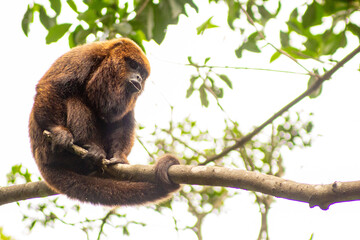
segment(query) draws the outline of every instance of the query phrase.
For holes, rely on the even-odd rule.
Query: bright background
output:
[[[190,18],[181,17],[179,25],[169,27],[165,41],[159,46],[154,43],[145,44],[148,57],[152,66],[152,72],[144,93],[139,99],[136,110],[137,121],[143,125],[151,126],[155,124],[166,126],[170,117],[170,104],[175,106],[174,118],[180,120],[188,116],[216,136],[221,133],[216,127],[223,124],[223,113],[216,108],[212,100],[209,108],[202,108],[197,94],[186,100],[185,95],[192,69],[183,65],[187,62],[187,56],[194,56],[192,60],[201,62],[208,56],[212,57],[210,64],[278,69],[301,72],[302,70],[288,59],[282,58],[272,64],[262,55],[247,54],[240,60],[234,56],[233,47],[239,45],[239,35],[220,29],[209,30],[201,37],[196,36],[196,27],[223,9],[198,2],[200,12],[197,16],[193,10],[189,11]],[[27,3],[16,0],[2,2],[0,9],[1,36],[0,41],[0,117],[0,150],[1,154],[0,185],[6,185],[6,176],[12,165],[21,163],[34,173],[39,173],[31,155],[27,127],[28,118],[33,101],[35,85],[56,58],[68,50],[67,38],[51,45],[45,45],[46,32],[38,22],[32,25],[29,38],[25,37],[21,29],[21,20],[26,8]],[[301,182],[322,184],[337,181],[359,180],[360,159],[358,151],[359,147],[360,124],[360,75],[358,70],[360,57],[359,55],[333,76],[332,80],[325,83],[321,96],[313,100],[305,99],[293,109],[315,113],[313,119],[316,137],[312,147],[284,153],[286,172],[285,178]],[[246,70],[231,70],[228,74],[233,82],[234,90],[225,90],[225,99],[220,102],[232,119],[240,122],[243,132],[249,132],[252,127],[260,124],[275,112],[305,90],[308,76],[265,72]],[[279,199],[273,204],[268,220],[271,239],[308,239],[314,231],[314,239],[354,239],[359,236],[358,221],[360,210],[360,202],[334,204],[327,212],[317,208],[311,209],[306,204]],[[228,239],[256,239],[260,225],[260,215],[252,197],[246,191],[236,190],[241,193],[234,198],[227,200],[222,214],[208,216],[203,227],[203,239],[213,239],[224,238],[224,232]],[[14,203],[0,206],[0,226],[4,227],[5,234],[10,235],[18,239],[40,239],[44,238],[59,239],[85,239],[84,234],[70,227],[59,224],[54,228],[46,228],[36,227],[29,236],[22,222],[21,209]],[[157,239],[196,239],[190,230],[178,233],[172,230],[173,226],[172,216],[155,215],[143,207],[129,209],[130,215],[142,216],[145,222],[149,222],[146,228],[135,226],[130,229],[130,239],[139,239],[157,237]],[[129,158],[132,163],[146,163],[143,149],[137,145]],[[354,37],[349,48],[338,52],[337,59],[341,59],[357,46],[358,42]],[[178,217],[187,211],[180,202],[173,212]],[[213,19],[214,24],[225,25],[226,20],[217,15]],[[88,206],[90,215],[100,212],[100,208]],[[193,219],[185,214],[182,219],[184,223]],[[115,230],[109,230],[107,235],[117,237]],[[271,49],[265,48],[269,55],[273,53]],[[309,62],[306,66],[311,69],[313,63]],[[282,27],[275,22],[274,27]]]

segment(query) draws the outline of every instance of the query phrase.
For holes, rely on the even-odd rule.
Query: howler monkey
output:
[[[155,167],[157,183],[143,182],[118,181],[102,172],[101,160],[105,158],[110,159],[111,164],[121,163],[128,164],[127,157],[134,143],[134,131],[135,127],[134,112],[135,103],[144,88],[145,81],[150,72],[150,65],[142,50],[132,41],[125,38],[118,39],[88,44],[74,48],[59,58],[55,62],[40,80],[36,87],[35,101],[30,115],[29,130],[32,152],[42,176],[48,185],[57,192],[62,193],[71,198],[102,205],[134,205],[157,201],[169,197],[172,192],[178,190],[179,185],[171,182],[168,177],[168,167],[179,163],[176,158],[166,155],[158,160]],[[72,143],[80,145],[88,150],[88,154],[83,159],[65,150]],[[43,134],[44,129],[50,131],[52,135],[52,143],[47,142]]]

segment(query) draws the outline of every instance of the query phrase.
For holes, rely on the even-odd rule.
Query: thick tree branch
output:
[[[360,200],[360,181],[346,182],[335,182],[331,184],[309,184],[299,183],[277,177],[256,172],[221,167],[174,165],[169,170],[169,176],[175,183],[186,184],[216,186],[230,187],[259,192],[281,198],[302,202],[309,203],[310,207],[319,206],[322,210],[327,210],[331,204],[349,201]],[[24,200],[37,197],[43,197],[56,194],[46,186],[45,182],[35,182],[31,183],[23,184],[13,186],[0,188],[0,205],[16,201]],[[155,172],[153,166],[141,165],[119,165],[121,164],[104,169],[117,179],[123,180],[140,181],[155,181]]]
[[[347,201],[360,200],[360,181],[348,182],[334,182],[333,184],[317,185],[299,183],[274,176],[251,171],[236,169],[231,169],[222,167],[173,165],[169,169],[169,176],[173,182],[181,184],[187,184],[230,187],[259,192],[281,198],[309,203],[310,207],[318,206],[322,209],[327,210],[330,205],[334,203]],[[0,205],[12,202],[38,197],[43,197],[56,194],[43,181],[24,184],[7,187],[0,187]],[[122,180],[155,182],[155,166],[118,164],[113,166],[106,167],[103,169],[115,179]],[[88,151],[76,145],[72,145],[68,150],[80,156],[84,156]],[[44,134],[51,142],[51,133],[44,130]],[[105,166],[108,160],[104,159],[103,162]]]
[[[48,187],[44,181],[40,181],[36,182],[33,182],[24,184],[20,184],[6,187],[0,187],[0,205],[28,199],[42,197],[50,196],[56,194],[55,192]]]

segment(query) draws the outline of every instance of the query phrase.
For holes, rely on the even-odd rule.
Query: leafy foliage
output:
[[[16,165],[12,166],[11,171],[7,174],[7,178],[8,184],[12,184],[19,183],[19,180],[22,179],[22,182],[29,183],[27,182],[32,182],[31,176],[32,174],[25,168],[24,168],[21,163],[20,165]]]
[[[207,92],[213,95],[216,99],[223,98],[224,94],[223,88],[216,85],[218,80],[222,80],[224,84],[232,90],[232,83],[227,75],[214,72],[212,67],[206,65],[211,58],[206,58],[203,65],[199,65],[193,62],[191,57],[188,58],[189,66],[195,67],[197,71],[197,75],[192,75],[190,79],[190,85],[186,93],[186,98],[188,98],[196,91],[200,92],[199,93],[202,106],[209,107],[209,101],[207,96]],[[198,82],[200,82],[200,86],[196,87]],[[205,72],[200,70],[205,68]]]
[[[197,33],[198,35],[203,34],[206,29],[208,29],[220,27],[216,25],[211,22],[211,21],[213,17],[211,17],[207,20],[201,25],[197,28]]]
[[[92,236],[97,233],[97,239],[101,239],[101,236],[107,235],[103,225],[113,226],[112,227],[122,232],[123,236],[129,235],[129,231],[128,229],[130,225],[139,225],[144,226],[147,224],[137,221],[129,220],[127,214],[120,213],[120,209],[114,208],[106,212],[103,216],[96,218],[79,217],[78,220],[74,221],[74,216],[69,216],[68,213],[75,212],[79,216],[83,215],[87,210],[77,204],[70,207],[62,202],[57,196],[55,199],[45,201],[42,203],[35,204],[29,203],[26,210],[23,215],[23,223],[24,221],[30,231],[34,229],[39,225],[46,227],[55,227],[56,224],[62,224],[75,227],[83,231],[86,235],[88,240]]]
[[[3,229],[4,228],[0,227],[0,239],[3,240],[13,240],[15,239],[10,236],[5,235],[3,232]]]
[[[356,27],[359,23],[352,22],[351,15],[359,9],[358,1],[328,0],[323,1],[315,1],[305,6],[306,8],[302,15],[297,8],[293,10],[287,22],[288,30],[287,32],[282,32],[282,39],[286,38],[287,39],[282,41],[282,47],[287,53],[296,58],[309,58],[318,59],[324,55],[332,55],[340,48],[347,46],[347,40],[346,31],[353,33],[355,36],[360,37],[358,29]],[[292,46],[292,39],[299,38],[299,36],[305,37],[306,40],[302,43],[302,46]],[[321,31],[317,30],[316,27],[321,26]],[[327,28],[326,25],[328,22],[332,23]]]
[[[177,24],[180,14],[186,14],[185,5],[188,5],[197,11],[199,10],[192,0],[182,0],[178,1],[172,0],[163,0],[156,3],[146,0],[121,2],[117,0],[84,0],[83,4],[70,0],[66,1],[67,5],[77,16],[77,22],[69,23],[58,23],[58,19],[61,14],[64,2],[60,0],[50,0],[50,8],[38,3],[29,4],[22,21],[22,28],[26,36],[30,33],[30,25],[34,20],[34,13],[38,12],[41,24],[48,30],[48,34],[46,38],[46,43],[49,44],[57,41],[68,33],[70,47],[85,43],[91,34],[95,39],[105,38],[110,39],[118,36],[122,36],[131,38],[139,44],[144,40],[149,40],[153,39],[160,44],[164,39],[168,25]],[[54,11],[56,16],[51,16],[46,12]]]

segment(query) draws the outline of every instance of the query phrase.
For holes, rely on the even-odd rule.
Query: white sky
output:
[[[246,54],[245,59],[235,59],[232,49],[241,43],[239,33],[230,33],[221,29],[209,30],[203,37],[196,37],[195,28],[218,11],[219,7],[205,9],[200,6],[201,14],[190,19],[181,17],[181,25],[169,27],[166,39],[160,47],[152,43],[147,45],[148,57],[152,65],[152,73],[143,95],[138,102],[136,112],[137,122],[151,126],[155,123],[166,126],[169,119],[169,103],[175,106],[174,117],[180,120],[190,115],[192,119],[198,121],[204,129],[210,129],[212,134],[219,135],[219,130],[214,127],[222,124],[223,114],[216,108],[201,108],[197,94],[187,100],[184,99],[189,82],[189,76],[193,70],[174,63],[186,63],[187,56],[192,55],[194,61],[201,61],[209,56],[213,57],[209,64],[269,68],[301,72],[300,68],[287,59],[283,58],[273,64],[268,64],[268,59],[262,55]],[[35,85],[54,60],[68,50],[67,39],[51,45],[45,45],[45,32],[38,23],[32,26],[29,39],[22,32],[20,23],[27,5],[21,1],[3,1],[0,10],[1,33],[0,46],[0,75],[2,80],[0,90],[0,107],[1,111],[0,126],[1,139],[0,148],[2,160],[0,171],[0,184],[4,185],[6,181],[5,175],[12,165],[22,163],[32,172],[37,173],[37,169],[30,152],[27,128],[28,116],[32,105]],[[360,102],[360,75],[358,71],[360,56],[357,56],[340,71],[334,75],[333,79],[325,84],[322,95],[314,100],[307,99],[298,104],[295,109],[314,113],[315,133],[319,135],[311,148],[285,153],[286,169],[286,178],[306,183],[325,183],[359,179],[360,159],[358,152],[360,129],[360,112],[357,107]],[[248,132],[254,125],[258,125],[306,89],[307,77],[295,75],[244,70],[228,71],[234,85],[234,90],[225,90],[225,98],[221,103],[232,119],[239,121],[244,132]],[[358,218],[360,210],[360,202],[336,204],[327,211],[322,211],[317,208],[310,209],[306,204],[277,199],[271,210],[269,218],[270,236],[274,239],[309,239],[311,233],[315,233],[315,239],[352,239],[358,235]],[[228,200],[222,214],[210,216],[205,220],[203,232],[204,239],[219,239],[225,231],[231,239],[256,239],[260,225],[260,216],[252,198],[247,192],[239,190],[240,194],[236,198]],[[130,228],[131,239],[143,239],[144,235],[161,239],[194,239],[194,235],[189,231],[178,234],[173,231],[168,232],[161,229],[171,229],[173,225],[171,217],[142,214],[149,211],[141,208],[129,210],[136,217],[140,211],[144,219],[149,221],[149,227],[145,228],[138,227]],[[27,233],[21,220],[21,210],[14,204],[0,206],[0,226],[4,227],[5,233],[20,239]],[[45,229],[37,228],[25,239],[36,239],[48,237],[55,239],[83,239],[84,235],[75,229],[58,224],[56,229],[49,228]],[[143,150],[137,145],[130,158],[131,163],[143,163]],[[359,44],[355,38],[351,38],[351,47],[338,53],[339,60]],[[175,216],[182,216],[185,211],[183,204],[179,203],[174,211]],[[221,25],[227,20],[214,16],[213,23]],[[87,206],[93,215],[100,211],[97,207]],[[185,215],[181,219],[184,223],[193,219]],[[311,69],[313,63],[306,63],[307,68]],[[116,231],[108,230],[109,236]],[[283,27],[274,24],[275,28]],[[270,54],[272,49],[266,50]]]

